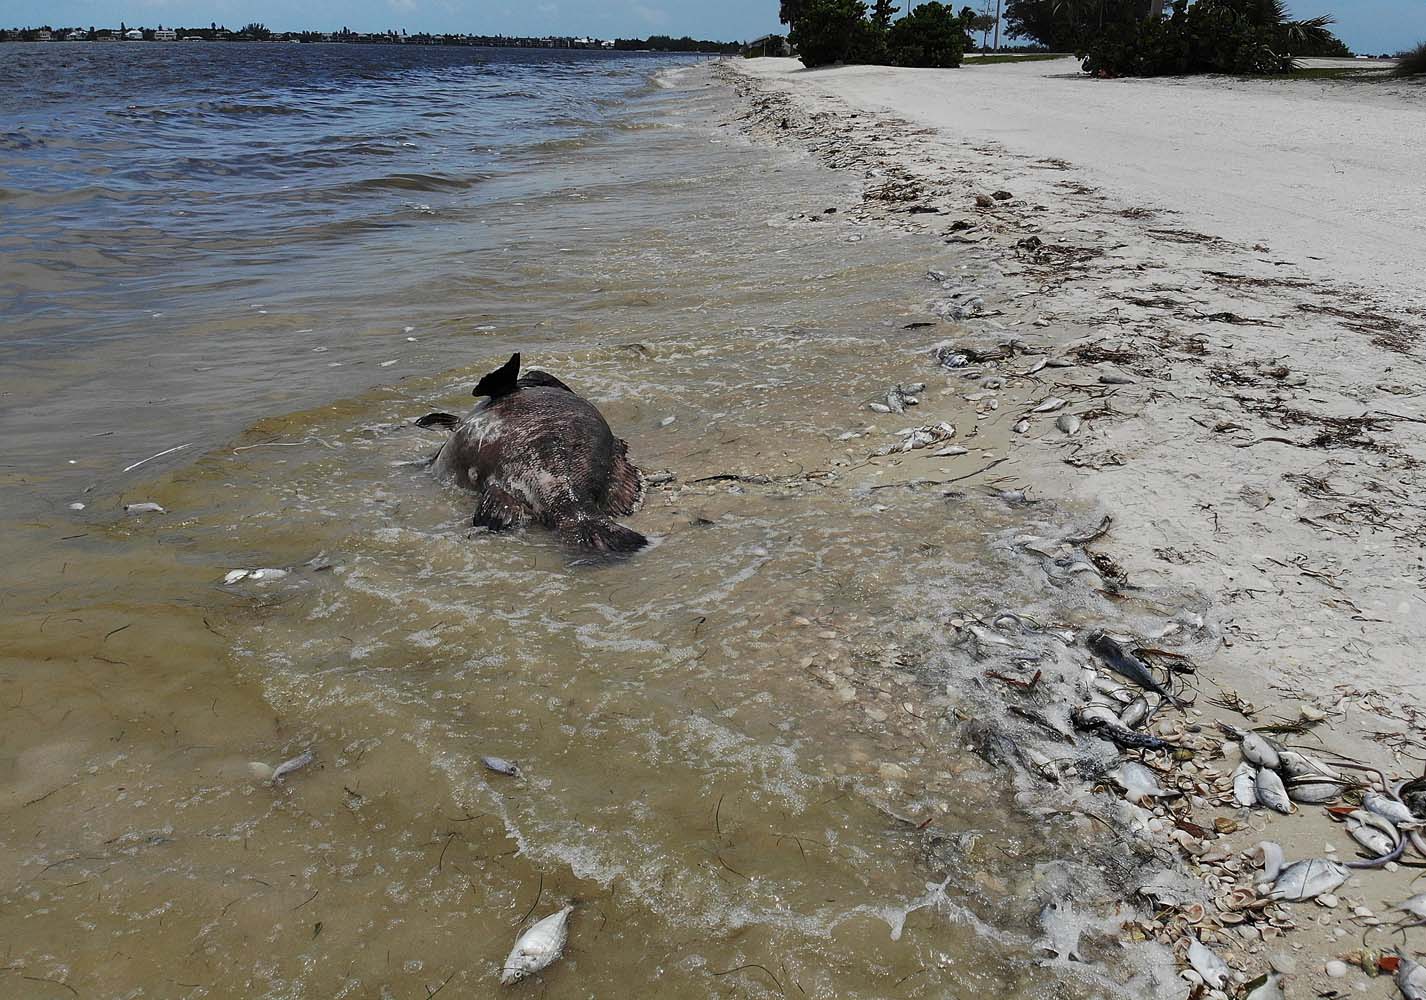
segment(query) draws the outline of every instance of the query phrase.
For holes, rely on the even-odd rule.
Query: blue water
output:
[[[345,256],[369,251],[371,234],[428,227],[432,218],[544,188],[563,144],[577,148],[581,137],[624,114],[657,69],[681,58],[589,51],[350,45],[65,43],[0,45],[0,260],[0,298],[9,321],[0,337],[0,353],[48,351],[136,331],[116,328],[116,307],[162,301],[167,309],[213,303],[215,295],[241,286],[280,294],[297,269],[334,282],[358,270]]]

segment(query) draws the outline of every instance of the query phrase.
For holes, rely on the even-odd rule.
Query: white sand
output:
[[[835,96],[853,107],[890,113],[968,141],[994,140],[1011,153],[1068,160],[1093,184],[1128,203],[1175,209],[1184,225],[1248,244],[1267,244],[1275,255],[1316,266],[1320,273],[1426,300],[1426,86],[1388,81],[1367,84],[1326,81],[1262,82],[1218,78],[1097,81],[1080,75],[1074,59],[967,67],[955,72],[856,66],[807,71],[794,59],[749,60],[739,69],[807,93]]]
[[[1198,659],[1198,700],[1188,720],[1253,726],[1298,718],[1300,704],[1329,717],[1304,743],[1381,767],[1394,780],[1420,774],[1426,749],[1426,561],[1426,320],[1426,170],[1422,166],[1426,89],[1417,85],[1193,80],[1099,82],[1070,76],[1071,62],[998,65],[939,72],[858,67],[803,73],[789,60],[734,61],[743,127],[754,136],[798,146],[863,180],[862,200],[801,222],[835,234],[834,227],[888,226],[945,240],[936,268],[984,294],[986,314],[939,326],[927,337],[983,346],[1011,340],[1070,364],[979,383],[949,380],[951,394],[967,401],[998,393],[1004,405],[977,432],[1026,420],[999,474],[1038,497],[1077,502],[1113,515],[1113,530],[1097,547],[1131,582],[1120,608],[1145,600],[1166,617],[1198,601],[1222,643]],[[1297,907],[1292,941],[1225,938],[1220,947],[1244,972],[1260,973],[1269,961],[1293,963],[1292,1000],[1335,990],[1382,1000],[1396,993],[1388,978],[1326,979],[1323,962],[1352,956],[1364,929],[1348,911],[1363,904],[1377,914],[1414,892],[1411,871],[1356,873],[1340,891],[1343,908]],[[1290,817],[1253,812],[1250,826],[1212,843],[1238,853],[1264,836],[1281,841],[1291,858],[1351,850],[1320,808],[1307,807]],[[880,464],[877,475],[964,483],[975,465],[952,457],[942,466]],[[1072,438],[1030,407],[1053,393],[1084,423]],[[1197,760],[1221,777],[1237,762],[1235,750]],[[1256,707],[1240,716],[1228,707],[1240,697]]]

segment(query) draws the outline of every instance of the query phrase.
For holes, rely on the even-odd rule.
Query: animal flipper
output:
[[[627,443],[621,439],[615,439],[607,492],[600,505],[604,512],[615,517],[630,515],[639,509],[645,496],[645,481],[642,473],[627,457]]]
[[[503,531],[523,525],[529,519],[530,513],[527,506],[498,483],[487,482],[480,495],[473,521],[474,527],[483,527],[493,532]]]
[[[487,396],[493,398],[498,398],[515,392],[518,387],[518,377],[520,366],[520,354],[517,352],[502,366],[482,377],[471,394],[476,397]]]
[[[533,369],[528,371],[518,379],[517,384],[518,388],[545,387],[556,388],[573,393],[572,389],[556,377],[549,373],[538,369]]]
[[[453,414],[437,411],[424,415],[416,420],[416,426],[424,428],[437,427],[447,431],[453,431],[459,424],[461,418]]]
[[[635,530],[603,517],[583,515],[577,515],[555,521],[554,527],[563,541],[571,547],[613,555],[623,555],[635,553],[648,545],[647,537]]]

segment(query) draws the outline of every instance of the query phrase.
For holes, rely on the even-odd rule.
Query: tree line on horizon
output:
[[[1238,75],[1278,75],[1291,73],[1305,56],[1351,56],[1351,50],[1331,32],[1332,15],[1294,20],[1284,0],[1008,0],[1003,18],[1008,37],[1030,40],[1047,51],[1074,52],[1086,72],[1103,77],[1222,73]],[[969,43],[968,32],[985,29],[986,17],[967,7],[958,14],[936,2],[921,4],[897,21],[892,0],[875,0],[870,10],[862,0],[780,0],[780,18],[790,28],[789,40],[807,67],[841,63],[880,63],[909,66],[958,66]]]

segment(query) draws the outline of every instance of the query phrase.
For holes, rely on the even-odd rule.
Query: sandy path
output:
[[[998,141],[1013,153],[1067,159],[1107,193],[1133,203],[1174,209],[1185,225],[1250,245],[1263,244],[1320,274],[1386,290],[1418,305],[1426,300],[1421,273],[1426,264],[1426,87],[1390,82],[1348,84],[1320,81],[1273,83],[1197,79],[1094,81],[1075,74],[1077,64],[1069,59],[968,68],[958,73],[878,67],[847,67],[811,72],[792,59],[749,60],[743,68],[756,75],[842,99],[853,107],[883,111],[969,139]]]

